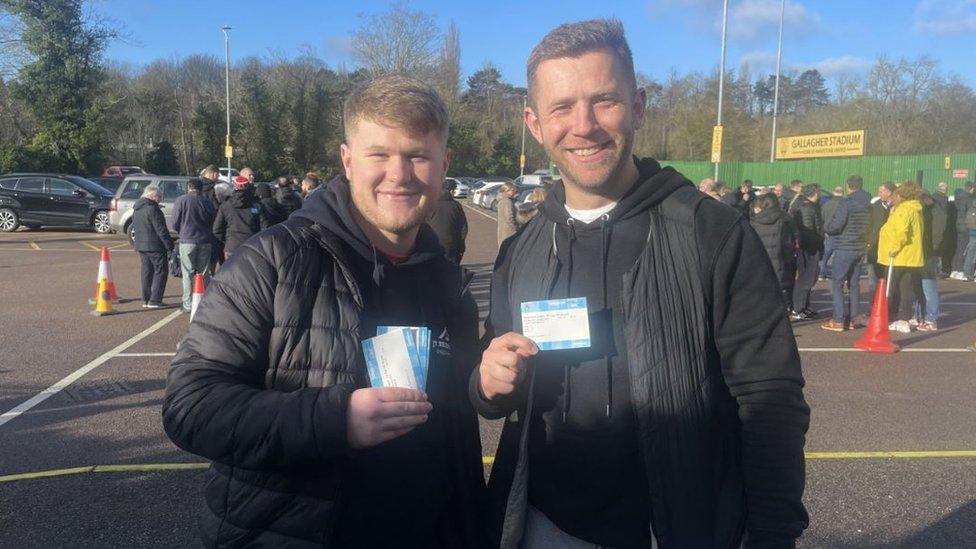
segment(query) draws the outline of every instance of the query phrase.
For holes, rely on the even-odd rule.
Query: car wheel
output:
[[[134,246],[134,228],[131,223],[125,228],[125,233],[128,239],[129,243],[129,244]]]
[[[490,205],[489,209],[493,211],[496,209],[497,201],[495,200],[493,200]]]
[[[0,208],[0,232],[14,232],[20,225],[19,218],[16,212],[9,208]]]
[[[109,222],[109,215],[107,211],[102,210],[96,212],[92,219],[92,226],[97,233],[103,234],[107,234],[112,232],[111,226]]]

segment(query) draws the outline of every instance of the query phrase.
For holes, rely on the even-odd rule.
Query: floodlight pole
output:
[[[723,5],[723,16],[721,40],[721,50],[720,73],[718,101],[717,126],[722,126],[722,109],[724,90],[724,76],[726,60],[726,43],[728,15],[728,0],[724,0]],[[714,179],[717,181],[719,177],[719,169],[720,161],[715,163],[714,170]]]
[[[233,28],[225,25],[221,29],[224,35],[225,41],[225,88],[226,110],[226,129],[225,152],[230,151],[231,143],[230,106],[229,69],[229,31]],[[231,176],[231,163],[232,155],[227,155],[227,176],[229,181],[232,181]]]
[[[771,145],[770,152],[770,163],[775,162],[775,151],[777,131],[778,102],[781,68],[782,46],[782,40],[784,23],[785,5],[785,0],[781,0],[781,4],[779,28],[777,54],[775,83],[774,100],[772,123]]]

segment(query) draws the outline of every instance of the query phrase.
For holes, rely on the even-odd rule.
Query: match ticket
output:
[[[589,320],[586,297],[527,302],[521,303],[522,331],[524,336],[534,341],[541,351],[586,348],[591,346]]]
[[[431,335],[429,329],[425,327],[383,326],[377,326],[377,334],[379,335],[388,333],[392,331],[406,331],[414,340],[417,349],[419,361],[415,368],[415,377],[421,390],[426,390],[427,373],[429,365],[429,356]]]
[[[421,388],[417,381],[416,371],[419,367],[419,357],[415,339],[408,330],[394,330],[366,340],[362,344],[366,364],[372,387],[399,387],[413,389]]]

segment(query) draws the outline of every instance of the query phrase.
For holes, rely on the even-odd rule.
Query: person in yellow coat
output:
[[[892,198],[892,209],[887,222],[881,227],[878,251],[878,262],[886,267],[893,265],[891,278],[888,282],[890,290],[889,311],[890,330],[906,333],[910,333],[912,328],[908,321],[913,313],[913,305],[917,297],[921,295],[921,276],[924,264],[923,241],[924,236],[923,207],[920,200],[922,193],[921,187],[916,182],[905,182],[897,188]]]

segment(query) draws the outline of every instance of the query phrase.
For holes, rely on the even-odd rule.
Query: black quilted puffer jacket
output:
[[[170,368],[162,414],[166,433],[179,447],[213,461],[204,490],[206,504],[199,527],[204,546],[211,547],[364,547],[388,545],[394,538],[398,547],[480,547],[483,543],[481,522],[484,486],[477,418],[466,396],[466,382],[479,356],[476,305],[467,290],[468,276],[444,258],[433,232],[423,228],[415,252],[405,263],[394,265],[371,247],[348,211],[349,186],[343,179],[314,196],[300,213],[243,243],[213,279]],[[346,411],[352,391],[369,386],[360,343],[383,325],[428,326],[432,332],[427,393],[434,408],[427,423],[402,437],[367,450],[351,450],[346,438]]]

